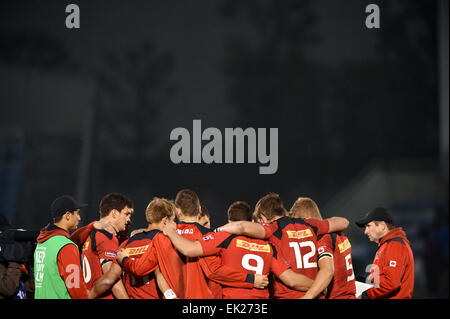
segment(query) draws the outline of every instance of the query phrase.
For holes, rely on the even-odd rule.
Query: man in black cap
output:
[[[405,233],[401,227],[395,227],[393,219],[390,213],[384,208],[376,208],[371,211],[362,219],[356,222],[357,226],[365,228],[365,233],[371,242],[376,242],[379,246],[370,271],[369,280],[376,285],[369,289],[362,294],[361,298],[380,299],[408,299],[412,298],[414,287],[414,260],[412,251],[408,240]]]
[[[46,226],[40,233],[37,239],[37,246],[34,254],[35,288],[35,299],[88,299],[88,294],[85,283],[81,276],[80,255],[78,247],[70,238],[69,231],[76,229],[80,220],[79,209],[87,206],[76,201],[72,196],[65,195],[57,198],[51,205],[50,210],[53,222]]]

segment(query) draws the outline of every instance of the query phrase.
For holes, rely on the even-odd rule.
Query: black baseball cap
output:
[[[53,218],[58,217],[69,211],[71,212],[84,207],[88,206],[87,204],[83,204],[76,201],[72,196],[68,195],[64,195],[55,199],[51,205],[51,215]]]
[[[390,224],[394,224],[393,219],[391,215],[386,208],[384,208],[378,207],[368,212],[366,216],[363,219],[356,221],[357,226],[361,227],[365,227],[366,224],[372,221],[382,221],[386,222]]]

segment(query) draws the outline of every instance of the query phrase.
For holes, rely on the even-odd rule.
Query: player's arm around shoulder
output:
[[[89,235],[94,229],[94,222],[93,222],[89,224],[76,230],[76,231],[71,234],[70,239],[72,241],[79,247],[81,247],[85,241],[86,241],[89,236]]]
[[[176,223],[172,221],[168,223],[164,226],[163,232],[172,242],[176,249],[184,255],[190,257],[194,257],[203,256],[203,251],[202,246],[199,241],[192,241],[178,234],[176,230]]]
[[[329,226],[328,233],[343,231],[349,226],[349,220],[343,217],[332,217],[327,219],[324,221],[328,221]]]
[[[221,232],[226,232],[237,235],[243,235],[259,239],[266,239],[266,233],[265,229],[262,225],[248,221],[236,221],[234,222],[230,222],[227,224],[217,228],[216,231]]]

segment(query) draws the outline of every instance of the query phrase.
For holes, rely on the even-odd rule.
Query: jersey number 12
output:
[[[291,242],[290,241],[289,246],[293,248],[294,250],[296,261],[296,265],[298,269],[305,268],[313,268],[317,267],[317,262],[310,262],[311,258],[315,256],[316,247],[315,246],[314,242],[310,241],[305,241],[307,242]],[[306,253],[302,256],[300,248],[302,247],[308,247],[312,248],[310,252]]]

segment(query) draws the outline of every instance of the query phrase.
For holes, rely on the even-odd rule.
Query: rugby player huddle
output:
[[[202,225],[209,225],[209,216],[195,192],[185,189],[179,191],[174,201],[155,197],[148,205],[145,212],[148,227],[133,231],[129,239],[126,234],[133,210],[133,202],[121,193],[111,193],[104,196],[100,204],[100,220],[79,229],[69,237],[81,250],[82,270],[86,289],[90,298],[172,299],[249,299],[272,298],[282,299],[313,298],[355,298],[355,278],[352,266],[350,241],[342,232],[350,224],[344,217],[334,217],[323,220],[316,204],[309,198],[299,197],[288,212],[285,208],[278,194],[270,193],[260,199],[253,210],[247,202],[236,201],[228,207],[228,224],[212,230]]]

